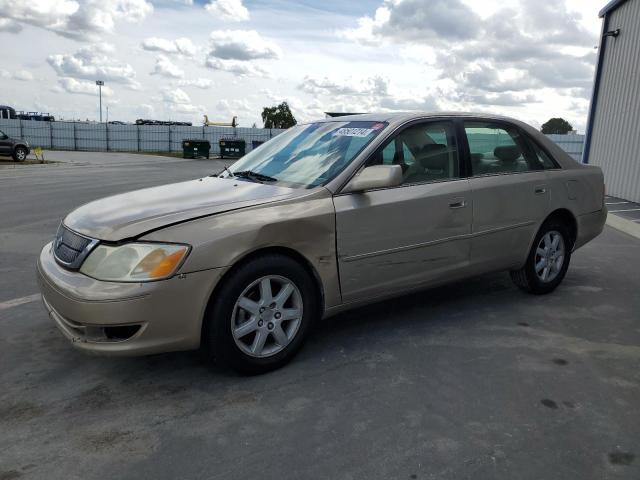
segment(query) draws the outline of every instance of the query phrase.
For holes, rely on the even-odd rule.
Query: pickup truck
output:
[[[10,137],[0,130],[0,155],[8,155],[13,157],[14,161],[21,162],[25,160],[30,152],[30,148],[27,141]]]

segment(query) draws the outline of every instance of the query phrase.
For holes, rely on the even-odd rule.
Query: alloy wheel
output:
[[[562,269],[565,259],[565,245],[563,237],[558,231],[553,230],[546,233],[540,240],[536,249],[535,260],[535,271],[538,278],[543,282],[547,283],[553,281],[558,275]]]
[[[231,320],[232,335],[236,344],[244,353],[253,357],[269,357],[278,353],[291,343],[299,329],[303,314],[303,305],[302,296],[297,286],[290,280],[284,277],[275,275],[268,275],[260,278],[251,283],[242,293],[237,300],[234,307]]]

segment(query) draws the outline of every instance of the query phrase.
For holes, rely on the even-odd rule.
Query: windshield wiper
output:
[[[225,172],[227,172],[231,178],[232,177],[235,176],[234,175],[232,171],[226,166],[224,166],[222,170],[217,173],[210,175],[212,177],[219,177]]]
[[[247,178],[252,180],[256,180],[262,182],[274,182],[278,181],[276,178],[269,176],[256,172],[249,170],[244,171],[239,171],[233,172],[233,176],[238,177]]]

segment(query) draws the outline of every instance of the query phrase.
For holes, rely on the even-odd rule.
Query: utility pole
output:
[[[102,123],[102,109],[101,90],[102,86],[104,86],[104,81],[100,80],[98,80],[97,79],[96,84],[99,88],[99,98],[100,118],[100,123]]]
[[[109,108],[107,104],[106,109],[106,121],[108,124],[109,120]]]

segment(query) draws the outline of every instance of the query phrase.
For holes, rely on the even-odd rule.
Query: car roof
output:
[[[379,113],[373,113],[341,116],[328,118],[308,123],[327,122],[362,121],[386,122],[393,128],[413,120],[446,118],[444,119],[459,118],[465,118],[504,121],[523,130],[545,147],[560,164],[564,168],[576,168],[577,162],[552,141],[535,128],[515,118],[499,115],[476,112],[383,112]]]
[[[333,122],[356,121],[373,121],[393,123],[402,123],[416,119],[451,117],[465,117],[482,118],[500,120],[505,120],[513,122],[518,122],[517,120],[509,117],[484,113],[474,112],[381,112],[379,113],[373,113],[350,115],[328,118],[316,121],[319,122]]]

